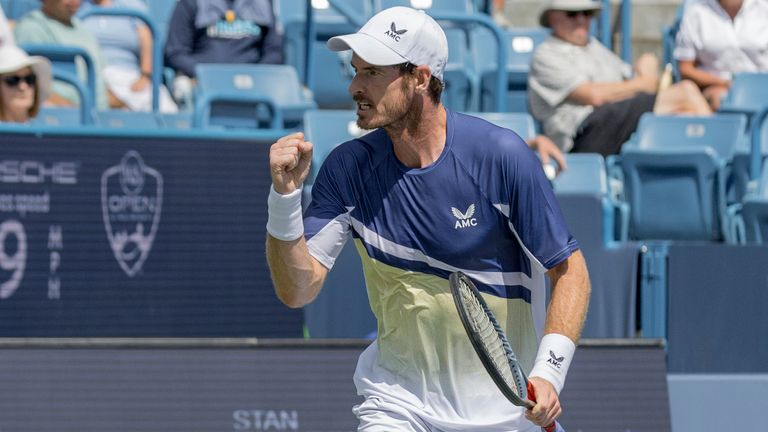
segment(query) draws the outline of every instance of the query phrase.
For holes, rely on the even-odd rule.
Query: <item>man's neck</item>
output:
[[[41,8],[41,12],[48,18],[55,21],[59,22],[64,25],[68,26],[72,26],[72,22],[71,18],[65,19],[61,19],[52,14],[44,8]]]
[[[403,124],[394,125],[384,128],[391,139],[396,157],[406,166],[412,168],[423,168],[432,164],[440,157],[446,144],[446,136],[447,114],[442,104],[435,105],[430,102],[426,102],[424,107],[414,115],[403,120]]]

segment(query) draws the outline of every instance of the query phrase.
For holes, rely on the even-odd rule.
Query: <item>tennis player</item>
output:
[[[370,304],[378,322],[378,337],[360,356],[353,380],[364,401],[354,408],[362,432],[438,431],[487,432],[538,431],[561,414],[559,398],[585,317],[590,289],[585,262],[565,224],[539,160],[517,134],[479,119],[448,110],[439,102],[448,50],[444,30],[424,12],[398,6],[376,14],[357,33],[331,38],[327,44],[332,51],[352,50],[355,75],[348,89],[357,104],[357,125],[373,132],[338,146],[322,164],[312,190],[312,201],[302,218],[301,188],[310,168],[312,146],[301,133],[285,136],[271,146],[270,163],[273,185],[269,198],[267,254],[277,295],[289,307],[301,307],[315,299],[345,242],[352,238],[362,260]],[[470,275],[501,322],[533,385],[539,402],[531,411],[511,405],[496,387],[475,354],[453,304],[447,278],[456,269]],[[552,280],[551,300],[545,313],[545,274]]]

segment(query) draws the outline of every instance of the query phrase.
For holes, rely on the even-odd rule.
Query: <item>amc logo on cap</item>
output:
[[[408,31],[407,29],[397,30],[397,29],[394,22],[392,22],[390,26],[390,29],[385,32],[385,34],[397,42],[401,41],[400,40],[400,36],[407,32]]]

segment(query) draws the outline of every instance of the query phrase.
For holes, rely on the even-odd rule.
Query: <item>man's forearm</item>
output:
[[[266,248],[268,261],[276,293],[279,299],[289,307],[301,307],[309,303],[316,297],[320,290],[328,270],[309,254],[306,242],[303,237],[290,241],[284,241],[276,239],[268,234]]]
[[[651,78],[637,77],[626,81],[611,83],[586,83],[579,86],[569,95],[569,100],[586,105],[598,106],[630,98],[641,92],[655,92],[658,81]]]
[[[557,333],[569,337],[574,343],[578,342],[587,312],[591,288],[586,264],[580,251],[576,251],[563,263],[554,269],[550,275],[552,279],[552,294],[548,309],[544,333]]]

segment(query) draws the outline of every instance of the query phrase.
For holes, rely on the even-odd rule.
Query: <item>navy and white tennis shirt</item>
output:
[[[340,145],[331,152],[320,169],[312,190],[312,201],[304,216],[305,234],[311,255],[330,269],[347,239],[353,238],[362,261],[370,303],[378,322],[378,340],[361,356],[355,379],[359,393],[409,406],[423,418],[432,419],[447,430],[482,421],[492,430],[494,425],[514,423],[522,414],[501,397],[477,358],[464,331],[450,295],[447,278],[452,271],[461,270],[472,278],[503,326],[526,372],[531,370],[545,321],[545,271],[564,261],[578,246],[567,228],[538,158],[515,133],[474,117],[448,111],[446,145],[439,159],[426,168],[410,169],[396,159],[390,140],[382,128]]]

